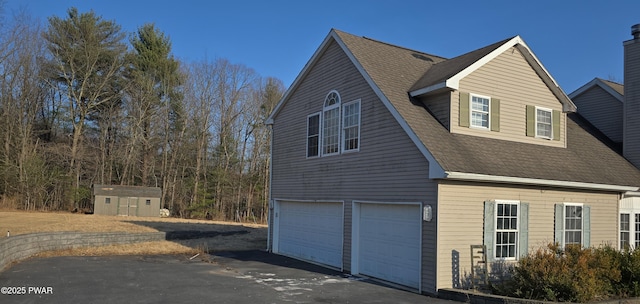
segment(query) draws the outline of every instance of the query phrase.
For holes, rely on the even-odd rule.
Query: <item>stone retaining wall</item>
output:
[[[52,232],[50,233],[38,233],[18,235],[0,238],[0,272],[12,263],[29,257],[42,251],[61,250],[83,247],[90,247],[105,246],[115,244],[126,244],[142,242],[158,241],[162,241],[166,239],[166,232],[137,233],[116,232],[98,233],[64,232]]]

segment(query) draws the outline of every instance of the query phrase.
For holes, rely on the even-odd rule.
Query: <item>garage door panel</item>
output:
[[[283,254],[336,267],[341,267],[342,261],[343,208],[341,203],[318,203],[296,202],[280,202],[279,215],[279,232],[278,251]]]
[[[418,288],[420,272],[420,241],[421,215],[419,205],[371,204],[361,204],[360,209],[359,228],[359,272],[368,275],[404,285]]]

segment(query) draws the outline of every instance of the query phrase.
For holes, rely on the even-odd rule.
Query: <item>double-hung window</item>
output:
[[[556,242],[562,246],[571,245],[577,245],[586,248],[590,247],[590,206],[580,203],[563,203],[555,205],[555,236]]]
[[[490,98],[475,95],[471,95],[471,126],[475,127],[488,129],[490,125],[489,119],[490,107]]]
[[[536,107],[536,137],[551,139],[553,137],[552,118],[552,110],[543,108]]]
[[[630,237],[630,220],[631,214],[627,213],[621,213],[620,216],[620,249],[627,249],[631,246]]]
[[[487,252],[487,258],[489,261],[504,260],[517,260],[519,256],[527,255],[528,245],[528,225],[529,203],[522,202],[514,200],[492,200],[484,202],[484,242]]]
[[[635,202],[631,202],[630,206],[628,201],[621,203],[626,205],[620,207],[619,222],[620,249],[633,249],[640,248],[640,204]]]
[[[324,105],[322,121],[322,155],[330,155],[339,153],[340,137],[340,97],[337,92],[333,91],[326,96]]]
[[[518,233],[519,221],[518,202],[496,202],[496,227],[495,250],[495,257],[505,259],[515,259],[517,256]]]
[[[360,124],[360,99],[352,102],[346,103],[343,107],[343,125],[342,123],[343,131],[342,137],[343,139],[343,143],[342,147],[343,151],[357,151],[359,148]]]
[[[316,113],[311,115],[307,117],[307,157],[315,157],[319,156],[320,148],[319,144],[320,136],[320,113]]]

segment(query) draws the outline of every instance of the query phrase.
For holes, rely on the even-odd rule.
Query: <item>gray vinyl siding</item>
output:
[[[432,219],[430,222],[422,221],[422,273],[422,279],[423,293],[431,294],[435,295],[437,292],[437,274],[438,252],[437,244],[438,238],[438,228],[439,212],[437,188],[438,186],[436,182],[431,182],[425,185],[430,193],[435,193],[429,196],[423,203],[423,206],[430,205],[432,209]]]
[[[345,229],[343,254],[345,272],[351,269],[351,204],[352,200],[384,202],[415,202],[434,201],[436,188],[428,178],[429,168],[427,161],[344,53],[335,42],[331,42],[325,52],[319,56],[318,61],[308,71],[274,119],[273,129],[271,199],[345,201],[344,225]],[[306,158],[306,119],[309,114],[322,111],[325,96],[332,90],[338,91],[343,104],[357,99],[361,99],[361,118],[360,151],[331,156],[312,158]],[[432,255],[423,265],[422,278],[430,278],[423,281],[423,291],[435,293],[435,267],[426,267],[434,264]],[[423,242],[423,247],[435,247],[435,234],[431,233]],[[425,231],[430,232],[435,229],[427,227]],[[434,251],[429,248],[423,255]]]
[[[343,242],[344,240],[343,249],[343,267],[344,271],[349,272],[351,271],[351,260],[352,230],[352,207],[353,201],[345,201],[343,205],[344,207]]]
[[[421,98],[422,102],[427,108],[445,128],[450,129],[451,98],[451,92]]]
[[[595,85],[583,93],[572,99],[577,107],[578,113],[586,119],[610,139],[615,142],[622,143],[623,117],[623,103],[599,86]]]
[[[632,40],[624,43],[624,79],[625,83],[624,90],[624,115],[625,113],[624,124],[623,154],[631,163],[640,168],[640,118],[640,85],[637,84],[640,83],[640,40]]]
[[[482,183],[462,182],[448,182],[444,181],[439,184],[438,193],[439,218],[438,222],[440,234],[437,241],[438,245],[438,288],[453,288],[454,272],[459,275],[459,283],[464,284],[465,280],[470,273],[470,245],[483,245],[484,202],[492,200],[516,200],[529,205],[528,230],[528,253],[554,242],[554,235],[555,205],[559,203],[581,203],[590,206],[590,215],[591,231],[590,244],[595,247],[607,244],[617,244],[618,240],[618,193],[573,190]],[[452,264],[452,255],[455,251],[459,257],[459,265]]]

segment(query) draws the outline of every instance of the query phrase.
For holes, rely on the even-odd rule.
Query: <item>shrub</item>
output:
[[[556,244],[550,244],[545,248],[540,248],[526,257],[520,259],[514,268],[511,277],[499,285],[494,285],[494,290],[500,294],[522,298],[552,301],[586,302],[608,297],[614,293],[621,279],[621,259],[618,251],[610,247],[604,247],[597,249],[590,248],[582,249],[577,246],[568,246],[563,250]]]

